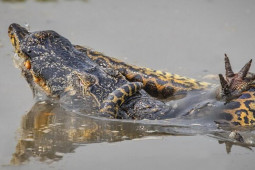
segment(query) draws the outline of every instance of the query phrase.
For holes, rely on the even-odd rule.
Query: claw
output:
[[[234,75],[234,71],[233,73],[232,68],[228,57],[226,53],[225,55],[225,63],[226,77],[233,77]]]
[[[220,81],[221,85],[223,88],[228,87],[228,83],[227,82],[223,76],[222,74],[219,74]]]
[[[241,79],[242,77],[242,79],[245,78],[250,68],[252,62],[252,58],[238,73],[238,77],[239,75]]]
[[[228,83],[225,79],[222,74],[219,74],[219,77],[222,89],[223,93],[226,94],[229,92],[229,87]]]
[[[232,68],[228,57],[225,53],[225,62],[226,78],[224,78],[222,74],[219,74],[219,77],[221,85],[222,92],[223,96],[229,97],[232,98],[232,97],[240,95],[241,93],[242,92],[250,88],[250,84],[255,80],[255,74],[249,72],[249,70],[251,66],[252,60],[249,61],[239,72],[235,74],[232,70]]]

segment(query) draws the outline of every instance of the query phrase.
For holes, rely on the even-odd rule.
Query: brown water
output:
[[[44,103],[34,105],[31,91],[25,81],[21,76],[19,70],[14,67],[12,62],[13,50],[7,35],[8,25],[14,22],[22,25],[29,24],[31,31],[39,30],[52,29],[63,35],[75,44],[85,45],[130,63],[176,73],[206,81],[217,82],[217,81],[203,79],[204,75],[223,73],[223,54],[227,53],[230,57],[235,70],[240,68],[251,58],[255,55],[255,38],[254,34],[255,2],[249,1],[227,0],[223,1],[211,0],[204,1],[200,0],[186,2],[162,0],[120,1],[116,0],[60,1],[40,1],[26,0],[18,2],[0,1],[0,70],[0,91],[1,97],[0,107],[1,111],[0,128],[0,169],[112,169],[242,169],[255,169],[253,148],[247,148],[236,145],[232,146],[231,152],[225,148],[232,144],[226,145],[198,130],[194,133],[184,128],[164,127],[128,122],[101,121],[79,116],[71,113],[66,113],[57,106]],[[45,129],[35,128],[39,125],[44,125]],[[175,136],[181,131],[183,136]],[[51,112],[59,113],[52,117]],[[86,130],[86,127],[96,127],[91,129]],[[193,134],[185,137],[184,133]],[[41,113],[50,113],[45,115]]]

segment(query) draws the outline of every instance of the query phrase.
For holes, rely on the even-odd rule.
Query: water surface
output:
[[[206,133],[197,126],[191,128],[153,125],[142,122],[135,122],[103,121],[59,110],[58,106],[41,103],[34,105],[31,91],[25,81],[21,76],[19,70],[14,67],[12,62],[13,50],[7,35],[7,27],[14,22],[23,25],[29,24],[31,31],[50,29],[54,30],[66,37],[73,43],[91,47],[108,55],[114,56],[129,63],[167,71],[209,82],[217,83],[217,80],[204,79],[204,75],[224,73],[223,58],[225,52],[230,56],[233,66],[236,71],[244,65],[255,53],[254,47],[255,43],[254,32],[255,4],[251,1],[235,1],[199,0],[187,2],[161,0],[157,1],[133,1],[102,0],[74,1],[40,1],[26,0],[19,2],[6,1],[0,1],[0,55],[1,59],[0,66],[0,87],[1,100],[0,104],[1,114],[0,132],[1,136],[0,145],[0,163],[2,169],[79,169],[83,168],[92,169],[183,169],[193,168],[200,169],[254,169],[254,165],[250,162],[254,159],[254,148],[235,145],[230,149],[233,142],[224,140],[228,133],[217,133],[223,136],[213,134],[214,127],[210,128],[210,134]],[[51,113],[57,113],[54,117]]]

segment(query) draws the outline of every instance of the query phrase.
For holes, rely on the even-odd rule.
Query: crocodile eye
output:
[[[23,50],[25,51],[21,51],[28,57],[30,57],[32,54],[33,53],[32,50]]]

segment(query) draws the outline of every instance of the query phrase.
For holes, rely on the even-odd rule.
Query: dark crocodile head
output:
[[[8,33],[15,50],[19,57],[23,59],[20,65],[23,74],[26,78],[28,82],[33,89],[38,85],[48,96],[57,97],[67,90],[74,89],[83,89],[78,93],[90,93],[100,102],[111,92],[116,88],[126,82],[126,80],[112,75],[110,71],[106,71],[90,60],[85,54],[78,51],[74,48],[70,41],[65,38],[54,31],[48,30],[49,31],[31,32],[17,24],[11,24],[9,27]]]

